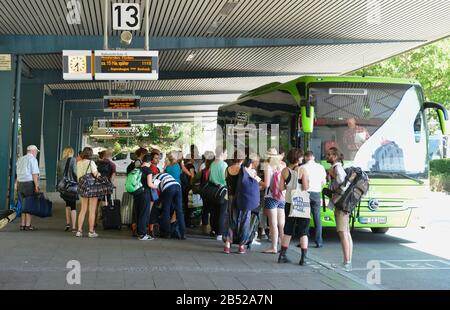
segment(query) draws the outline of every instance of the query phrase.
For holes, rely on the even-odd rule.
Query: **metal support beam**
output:
[[[381,40],[359,39],[322,39],[288,38],[240,38],[212,37],[152,37],[151,42],[152,48],[156,50],[173,49],[209,49],[242,48],[279,47],[290,46],[312,46],[335,45],[374,44],[388,44],[411,43],[419,44],[428,42],[425,40]],[[65,49],[83,49],[92,50],[105,48],[102,36],[68,36],[46,35],[5,35],[0,37],[0,45],[4,53],[38,54],[55,53],[59,53]],[[136,37],[128,48],[133,49],[141,49],[145,44],[145,38],[141,37]],[[120,37],[116,36],[110,37],[112,43],[108,47],[120,47]]]
[[[110,2],[109,0],[104,0],[104,17],[103,15],[104,21],[104,33],[103,48],[104,50],[108,50],[108,15],[109,17],[108,10]]]
[[[18,139],[18,125],[20,105],[21,80],[22,72],[22,56],[18,55],[16,59],[15,95],[14,106],[14,116],[13,127],[12,142],[11,159],[11,163],[9,193],[9,204],[10,208],[14,208],[14,186],[16,178],[15,168],[16,168],[17,141]]]
[[[150,23],[149,18],[150,0],[146,0],[145,5],[145,44],[144,49],[148,51],[150,46],[149,41]]]
[[[143,97],[152,97],[175,96],[190,96],[203,95],[226,94],[235,94],[240,95],[242,92],[242,90],[229,90],[225,91],[215,90],[208,91],[184,90],[162,90],[158,91],[136,91],[136,95]],[[66,100],[70,99],[75,101],[85,99],[103,99],[103,95],[104,96],[108,94],[107,90],[84,90],[76,92],[72,90],[58,90],[52,89],[52,93],[62,100]]]
[[[293,72],[267,71],[244,71],[236,70],[234,71],[160,71],[159,76],[159,80],[197,79],[209,79],[241,77],[261,77],[266,76],[270,77],[283,76],[288,76],[294,78],[303,75],[335,75],[340,74],[340,72],[298,71]],[[48,84],[66,84],[70,83],[71,85],[84,84],[87,82],[71,81],[63,81],[61,70],[33,70],[30,76],[24,76],[23,83],[26,84],[37,84],[41,83]]]

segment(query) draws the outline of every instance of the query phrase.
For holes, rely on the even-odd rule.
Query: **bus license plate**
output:
[[[361,217],[359,220],[360,223],[363,224],[386,224],[387,220],[386,217]]]

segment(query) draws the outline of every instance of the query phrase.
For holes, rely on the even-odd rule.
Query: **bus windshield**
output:
[[[344,160],[351,161],[353,166],[357,166],[366,171],[381,177],[426,178],[428,173],[426,128],[424,121],[424,114],[421,108],[420,91],[416,86],[399,84],[357,83],[318,83],[310,84],[309,93],[309,100],[315,108],[316,116],[314,131],[311,136],[310,149],[324,161],[327,150],[331,147],[337,147],[344,155]]]

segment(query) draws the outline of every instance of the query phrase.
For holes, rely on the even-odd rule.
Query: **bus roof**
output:
[[[415,85],[420,86],[420,84],[417,80],[411,79],[390,78],[386,77],[372,77],[350,76],[302,76],[292,80],[285,83],[278,83],[276,82],[267,84],[242,94],[243,95],[239,96],[237,101],[243,101],[247,99],[272,92],[279,91],[285,91],[291,89],[297,89],[297,83],[303,83],[307,84],[315,82],[323,83],[328,82],[342,82],[365,83],[374,83],[397,84]]]

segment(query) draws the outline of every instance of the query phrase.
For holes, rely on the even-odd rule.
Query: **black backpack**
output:
[[[350,167],[345,169],[346,177],[344,181],[337,189],[333,191],[331,199],[335,207],[341,210],[346,213],[351,213],[359,204],[363,196],[368,192],[369,186],[369,179],[366,173],[357,167]]]
[[[108,177],[106,178],[110,179],[113,173],[112,166],[110,162],[106,160],[100,160],[96,163],[97,165],[97,169],[99,173],[103,176]]]

